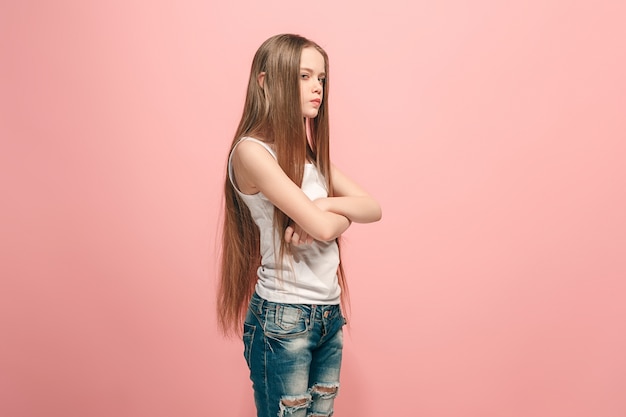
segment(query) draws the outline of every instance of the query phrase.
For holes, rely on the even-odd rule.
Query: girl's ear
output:
[[[258,83],[261,88],[263,89],[264,85],[264,81],[266,73],[264,72],[260,72],[257,78]]]

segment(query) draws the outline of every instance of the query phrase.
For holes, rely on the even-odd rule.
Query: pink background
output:
[[[60,0],[55,2],[3,1],[0,5],[0,415],[9,417],[252,416],[252,392],[239,341],[220,338],[215,324],[216,244],[226,150],[240,116],[251,57],[262,41],[275,33],[296,32],[318,41],[331,55],[332,154],[335,162],[380,200],[385,214],[380,224],[353,226],[345,236],[345,260],[352,292],[351,328],[347,334],[341,394],[336,403],[336,416],[519,417],[622,417],[626,415],[626,59],[625,3],[620,1],[525,1],[319,2],[101,1]]]

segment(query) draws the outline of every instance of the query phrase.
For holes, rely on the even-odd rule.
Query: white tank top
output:
[[[261,192],[249,195],[239,191],[233,181],[232,151],[228,163],[228,171],[230,182],[249,209],[254,220],[260,231],[260,240],[261,264],[257,271],[258,279],[255,289],[258,295],[268,301],[291,304],[339,304],[341,290],[338,284],[337,273],[339,262],[339,254],[336,241],[327,242],[315,241],[309,245],[292,245],[290,254],[286,252],[283,262],[277,259],[280,246],[280,237],[273,226],[274,206]],[[312,200],[329,196],[324,181],[315,164],[306,163],[301,190]],[[237,143],[233,149],[244,140],[250,140],[260,144],[276,159],[276,154],[267,144],[254,138],[244,137]]]

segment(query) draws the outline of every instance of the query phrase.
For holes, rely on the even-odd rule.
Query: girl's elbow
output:
[[[325,242],[329,242],[337,238],[337,234],[335,230],[330,228],[328,228],[324,230],[321,230],[319,235],[318,236],[317,240]]]
[[[327,213],[327,219],[321,225],[317,232],[318,232],[317,240],[328,242],[332,241],[341,235],[350,225],[350,220],[345,216],[331,213]]]
[[[333,240],[331,227],[325,224],[321,224],[316,227],[311,228],[311,230],[307,231],[312,238],[316,240],[325,242]]]
[[[325,236],[318,239],[317,239],[318,241],[325,242],[329,242],[335,239],[336,238],[332,238],[329,236]]]

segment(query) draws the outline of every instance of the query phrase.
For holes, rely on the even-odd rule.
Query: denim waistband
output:
[[[250,300],[249,306],[252,311],[256,313],[262,313],[264,307],[267,307],[279,305],[284,306],[288,306],[301,309],[305,313],[310,313],[315,310],[323,313],[326,311],[332,311],[340,308],[340,304],[295,304],[274,302],[266,300],[262,298],[255,292],[254,292]]]

